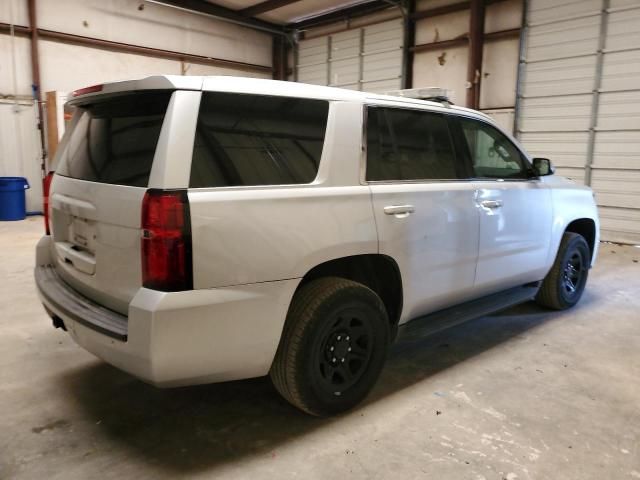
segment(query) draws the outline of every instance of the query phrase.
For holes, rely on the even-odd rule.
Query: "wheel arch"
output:
[[[570,232],[579,234],[585,238],[590,249],[591,261],[593,262],[595,252],[597,231],[596,230],[596,224],[594,220],[590,218],[579,218],[571,221],[565,228],[564,232]]]
[[[391,328],[391,339],[395,338],[403,306],[403,289],[401,273],[398,265],[392,257],[381,254],[360,254],[332,259],[319,264],[310,269],[303,277],[298,286],[296,292],[304,285],[316,279],[329,276],[344,278],[363,284],[378,294],[386,308]]]

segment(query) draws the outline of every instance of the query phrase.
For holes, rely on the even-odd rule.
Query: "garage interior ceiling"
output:
[[[381,9],[396,8],[403,0],[269,0],[257,1],[231,0],[145,0],[146,2],[164,4],[191,11],[213,16],[233,22],[244,23],[255,28],[274,31],[292,31],[313,24],[319,19],[323,21],[339,20],[348,16],[363,13],[370,13]]]
[[[250,0],[208,0],[209,3],[225,7],[262,20],[282,25],[295,24],[316,17],[357,5],[371,4],[371,0],[353,0],[349,1],[341,0],[268,0],[264,1]]]

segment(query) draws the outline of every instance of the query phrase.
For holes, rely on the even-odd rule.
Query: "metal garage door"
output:
[[[640,82],[640,1],[632,0],[530,0],[527,15],[527,29],[523,62],[521,66],[521,94],[518,112],[518,136],[533,155],[550,157],[558,167],[558,173],[593,186],[600,209],[603,240],[640,244]]]
[[[297,78],[299,82],[333,86],[373,92],[379,92],[400,89],[401,84],[403,31],[402,21],[398,19],[353,29],[325,36],[300,41],[298,51]]]

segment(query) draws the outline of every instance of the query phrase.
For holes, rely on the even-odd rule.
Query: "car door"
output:
[[[458,161],[447,115],[430,111],[374,106],[367,107],[366,157],[366,180],[370,186],[379,241],[379,252],[396,259],[402,275],[404,302],[401,323],[416,317],[463,301],[473,295],[473,286],[478,249],[479,213],[475,205],[474,185],[468,179],[467,165]]]
[[[534,175],[527,159],[514,143],[502,132],[488,123],[477,119],[460,117],[459,122],[467,145],[473,171],[477,210],[480,215],[479,250],[475,281],[476,293],[480,295],[539,280],[546,275],[545,267],[550,246],[552,219],[551,191]]]

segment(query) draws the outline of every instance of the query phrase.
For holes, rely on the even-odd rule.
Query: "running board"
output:
[[[399,326],[397,341],[411,337],[420,337],[427,336],[477,318],[503,310],[510,307],[533,299],[538,292],[541,282],[537,282],[510,289],[451,307],[417,318]]]

